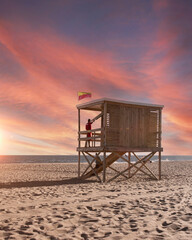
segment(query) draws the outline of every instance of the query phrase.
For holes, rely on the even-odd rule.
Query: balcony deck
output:
[[[163,150],[163,148],[156,147],[150,148],[140,148],[142,147],[136,148],[119,147],[111,146],[112,147],[107,146],[109,147],[78,147],[77,150],[79,152],[104,152],[102,151],[109,152],[117,152],[115,151],[120,152],[162,152]]]

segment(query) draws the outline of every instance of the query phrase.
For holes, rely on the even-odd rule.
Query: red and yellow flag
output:
[[[91,93],[87,92],[78,92],[78,100],[81,100],[88,97],[91,97]]]

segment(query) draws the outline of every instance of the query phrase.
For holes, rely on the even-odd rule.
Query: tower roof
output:
[[[106,102],[116,103],[129,105],[132,106],[139,106],[148,107],[159,108],[163,108],[164,106],[165,105],[152,104],[148,103],[132,102],[133,101],[120,100],[108,98],[101,98],[99,99],[93,100],[85,103],[79,104],[76,106],[78,109],[82,109],[91,110],[100,111],[102,108],[103,103]]]

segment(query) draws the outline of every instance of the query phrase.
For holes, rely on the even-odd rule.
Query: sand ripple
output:
[[[76,176],[77,172],[77,166],[73,164],[0,164],[1,175],[0,180],[0,239],[26,239],[37,240],[50,239],[54,240],[59,239],[65,240],[76,239],[140,239],[184,239],[182,240],[192,239],[192,162],[167,162],[163,163],[163,176],[161,181],[154,181],[149,179],[141,174],[127,181],[116,181],[105,185],[96,182],[94,178],[90,181],[84,182],[80,182],[69,179]],[[156,169],[156,163],[152,163],[152,168]],[[117,166],[122,169],[122,163]]]

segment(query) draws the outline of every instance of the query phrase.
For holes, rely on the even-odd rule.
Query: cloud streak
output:
[[[145,15],[150,3],[143,3],[145,7],[137,21],[136,13],[139,7],[136,2],[131,9],[131,13],[128,18],[124,2],[116,10],[115,3],[112,8],[114,10],[103,18],[103,22],[109,25],[109,29],[113,28],[112,23],[119,27],[114,36],[114,42],[111,33],[108,42],[111,48],[107,45],[107,35],[103,44],[107,50],[103,51],[96,39],[94,44],[81,44],[69,33],[56,31],[44,24],[36,28],[29,22],[24,23],[23,18],[9,18],[5,17],[0,19],[0,50],[2,54],[0,61],[1,66],[0,79],[1,86],[0,91],[0,120],[1,128],[14,134],[27,137],[29,141],[18,138],[9,141],[13,149],[21,149],[22,145],[26,152],[32,153],[33,149],[37,152],[55,151],[59,153],[69,153],[75,153],[77,132],[77,115],[75,106],[77,102],[76,91],[89,91],[93,93],[94,98],[105,97],[125,98],[129,100],[159,103],[165,105],[164,115],[166,119],[164,127],[164,142],[167,147],[166,152],[172,154],[181,141],[183,144],[185,151],[190,153],[190,142],[192,131],[190,124],[192,117],[191,105],[192,99],[191,93],[192,89],[191,79],[192,75],[190,64],[192,54],[192,29],[191,25],[190,2],[183,4],[179,1],[163,1],[155,1],[150,6],[153,11],[146,19]],[[125,15],[118,22],[119,11],[123,6]],[[140,30],[142,26],[147,32],[145,37]],[[100,24],[98,15],[94,21]],[[154,23],[146,27],[154,17]],[[118,38],[117,33],[126,38]],[[135,41],[129,37],[133,33]],[[182,149],[178,149],[178,153],[182,153]],[[38,143],[34,144],[34,138]],[[126,28],[127,34],[123,32]],[[152,35],[151,28],[154,31]],[[135,49],[137,45],[139,50]]]
[[[15,80],[15,76],[3,77],[2,79],[0,93],[0,102],[4,107],[8,108],[11,113],[8,119],[2,119],[0,124],[9,130],[39,139],[43,139],[46,141],[53,139],[52,143],[59,139],[63,143],[61,132],[65,132],[64,136],[74,143],[76,132],[76,111],[75,106],[77,102],[76,96],[76,92],[83,87],[87,85],[87,90],[94,91],[95,96],[100,96],[102,87],[105,86],[116,88],[126,88],[130,90],[138,90],[133,81],[128,79],[133,78],[133,74],[129,77],[121,70],[113,68],[110,58],[97,54],[93,57],[91,52],[87,50],[56,38],[47,40],[49,38],[40,34],[29,33],[26,35],[22,33],[22,39],[10,30],[13,26],[7,24],[1,24],[0,33],[0,38],[1,42],[9,51],[15,60],[16,64],[20,64],[25,70],[26,74],[24,79]],[[28,42],[28,44],[20,45],[20,42]],[[15,121],[10,121],[11,117]],[[47,134],[52,132],[53,135]]]

